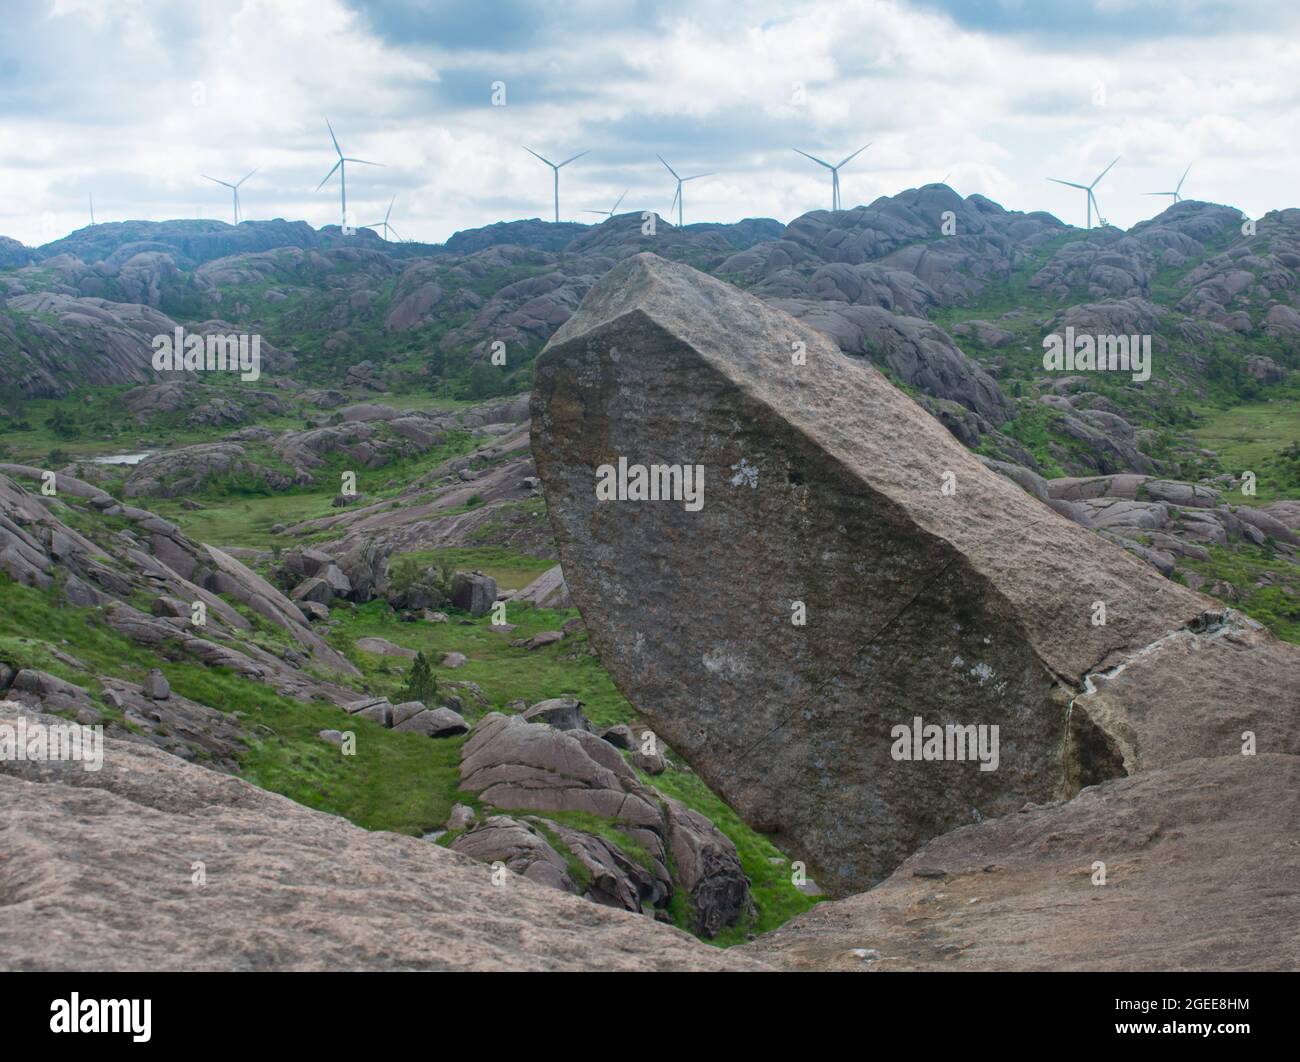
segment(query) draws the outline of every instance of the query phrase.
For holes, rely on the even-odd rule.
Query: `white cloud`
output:
[[[394,223],[405,237],[441,240],[457,229],[513,217],[549,216],[550,173],[520,149],[524,142],[547,154],[594,150],[562,174],[562,214],[576,220],[631,188],[623,209],[667,209],[674,186],[653,155],[719,176],[689,185],[687,221],[791,216],[829,203],[829,178],[789,148],[842,157],[870,139],[874,145],[842,173],[845,203],[865,202],[945,175],[962,194],[981,192],[1013,209],[1046,209],[1081,224],[1081,199],[1045,178],[1090,179],[1118,154],[1123,159],[1097,190],[1107,218],[1124,226],[1155,212],[1160,202],[1140,193],[1170,186],[1192,161],[1186,195],[1235,204],[1253,215],[1294,203],[1294,174],[1300,161],[1299,58],[1274,14],[1271,23],[1203,1],[1170,6],[1165,29],[1116,0],[1101,5],[1105,33],[974,23],[959,12],[964,29],[937,5],[878,0],[856,4],[705,0],[647,17],[641,5],[599,6],[565,17],[547,4],[522,5],[499,26],[425,24],[417,8],[391,26],[338,0],[230,0],[184,6],[141,0],[119,5],[62,0],[18,5],[0,53],[0,232],[37,243],[86,223],[86,193],[95,191],[98,220],[229,215],[227,193],[199,178],[259,172],[241,193],[247,216],[303,218],[316,225],[337,221],[337,187],[312,190],[334,161],[323,119],[329,115],[347,152],[387,164],[350,173],[349,200],[359,213],[380,218],[395,193]],[[507,81],[509,106],[490,107],[490,82]],[[804,106],[791,98],[795,81],[806,86]],[[1104,105],[1093,101],[1097,82],[1105,86]]]

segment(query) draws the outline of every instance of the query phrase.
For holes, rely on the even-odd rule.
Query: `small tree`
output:
[[[437,694],[437,680],[430,663],[423,653],[419,652],[408,674],[406,683],[398,695],[401,701],[418,701],[428,705],[434,702]]]

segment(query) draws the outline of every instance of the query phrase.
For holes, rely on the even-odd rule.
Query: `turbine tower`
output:
[[[207,179],[232,190],[233,224],[238,225],[241,219],[241,207],[238,192],[239,187],[258,171],[255,169],[234,184],[205,175],[201,175]]]
[[[382,221],[368,224],[364,227],[371,228],[381,227],[384,231],[384,239],[388,241],[390,232],[397,236],[400,242],[400,237],[388,222],[395,199],[395,194],[386,212]]]
[[[558,164],[552,162],[531,149],[525,146],[525,150],[541,161],[552,168],[554,176],[554,222],[559,223],[559,199],[558,195],[559,179],[559,170],[565,166],[588,153],[590,149],[584,151]]]
[[[331,125],[326,119],[332,142],[339,159],[318,185],[316,191],[324,186],[337,169],[340,173],[341,203],[341,224],[346,227],[347,223],[346,190],[346,163],[350,162],[383,168],[380,164],[357,158],[344,156],[338,142]]]
[[[607,211],[587,208],[584,212],[592,213],[602,215],[608,218],[612,218],[623,200],[627,193],[626,189],[614,204],[613,208]]]
[[[676,190],[673,202],[670,206],[670,215],[673,205],[677,206],[678,212],[678,228],[683,228],[683,200],[682,187],[685,182],[713,175],[710,173],[706,173],[694,175],[684,178],[680,177],[664,159],[661,155],[657,155],[662,164],[667,168],[676,181]]]
[[[1117,156],[1090,185],[1085,185],[1053,178],[1047,179],[1052,182],[1086,191],[1087,219],[1087,228],[1092,229],[1092,209],[1096,205],[1098,218],[1103,221],[1093,190],[1115,164],[1120,160]]]
[[[1183,200],[1180,194],[1182,185],[1190,169],[1190,163],[1173,191],[1169,192],[1152,192],[1144,193],[1145,195],[1164,196],[1171,196],[1175,204]]]
[[[839,170],[864,150],[872,144],[868,143],[842,160],[839,164],[833,165],[798,149],[792,149],[807,158],[832,171],[832,210],[837,211],[841,209]]]

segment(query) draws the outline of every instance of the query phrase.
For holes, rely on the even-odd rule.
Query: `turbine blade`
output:
[[[391,225],[387,226],[388,230],[398,237],[399,241],[402,239],[395,229]]]
[[[603,210],[599,210],[587,208],[581,212],[585,212],[602,215],[607,215],[610,213]]]
[[[385,164],[381,164],[357,158],[347,157],[341,161],[351,161],[351,162],[385,168]]]
[[[829,169],[835,169],[830,164],[799,149],[791,149],[807,158]]]
[[[387,224],[393,206],[395,202],[395,194],[390,201],[390,205],[385,215],[384,220],[384,224]]]
[[[1175,190],[1175,194],[1181,191],[1181,187],[1191,167],[1190,163],[1177,185]]]
[[[547,159],[531,149],[525,146],[525,150],[544,163],[554,168],[554,164]]]
[[[707,173],[695,175],[682,179],[683,182],[700,178],[715,175],[711,172]]]
[[[675,179],[679,178],[677,174],[661,155],[656,154],[656,156],[666,168],[674,177]]]
[[[835,168],[837,169],[842,167],[871,145],[870,141],[869,143],[860,148],[840,162]]]
[[[325,176],[315,190],[318,190],[332,177],[333,173],[343,165],[343,159],[341,158]]]
[[[259,171],[256,167],[253,171],[251,171],[244,177],[235,183],[234,187],[238,188],[241,185],[257,172]]]
[[[1095,187],[1101,180],[1119,160],[1120,157],[1116,157],[1116,159],[1112,161],[1092,183],[1089,188]]]
[[[226,182],[211,177],[205,174],[200,176],[202,176],[211,181],[220,185],[227,187],[235,187]]]
[[[625,190],[620,196],[609,213],[611,217],[616,213],[618,208],[625,197],[628,190]]]
[[[1049,181],[1071,187],[1084,190],[1089,190],[1088,186],[1076,183],[1053,178],[1048,178]]]
[[[342,156],[341,149],[328,118],[326,118],[327,124],[332,141],[337,153],[341,160]]]
[[[587,149],[557,165],[557,169],[562,167],[582,157],[590,152],[590,149]]]

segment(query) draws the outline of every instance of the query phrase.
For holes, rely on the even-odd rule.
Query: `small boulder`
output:
[[[470,727],[460,714],[445,706],[434,709],[422,711],[392,728],[397,731],[421,733],[431,738],[445,738],[467,733]]]
[[[171,695],[170,685],[159,669],[153,668],[149,673],[142,686],[142,693],[153,700],[167,700]]]
[[[453,577],[451,585],[451,599],[453,605],[475,616],[483,615],[489,612],[497,597],[497,586],[495,580],[479,572],[468,573],[456,572]]]
[[[468,662],[468,658],[462,653],[455,651],[443,653],[439,660],[439,666],[450,669],[458,668],[464,665]]]
[[[582,702],[572,697],[561,697],[538,702],[523,712],[521,718],[530,723],[546,723],[558,730],[577,730],[590,732],[592,727],[582,711]]]
[[[601,732],[599,737],[618,748],[624,750],[632,750],[635,746],[635,738],[631,727],[626,724],[617,724]]]

